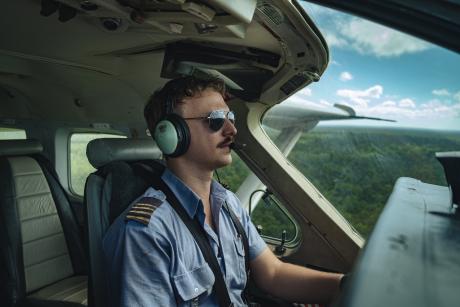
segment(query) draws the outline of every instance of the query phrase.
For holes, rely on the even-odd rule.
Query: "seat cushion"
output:
[[[67,278],[37,291],[27,297],[39,300],[61,301],[78,303],[83,305],[87,305],[87,276],[72,276],[74,277]]]

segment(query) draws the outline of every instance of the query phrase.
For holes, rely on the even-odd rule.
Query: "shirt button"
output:
[[[195,288],[194,291],[197,292],[198,292],[198,288]]]

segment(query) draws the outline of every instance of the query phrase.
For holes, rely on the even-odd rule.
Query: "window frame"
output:
[[[294,236],[291,240],[286,240],[284,244],[286,247],[293,248],[299,245],[301,240],[300,239],[300,228],[296,220],[285,206],[281,202],[279,198],[272,193],[271,192],[270,196],[277,207],[292,223],[295,231]],[[283,242],[281,238],[274,237],[265,235],[263,233],[259,235],[266,241],[270,242],[272,244],[279,243]],[[252,223],[257,227],[257,224],[253,220],[252,215],[255,209],[254,207],[250,215],[249,215]],[[273,196],[276,197],[277,198],[273,198]]]

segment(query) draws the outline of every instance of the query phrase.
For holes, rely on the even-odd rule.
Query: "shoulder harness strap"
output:
[[[237,231],[239,236],[242,238],[244,251],[245,251],[245,266],[247,279],[245,288],[242,293],[242,295],[243,301],[247,302],[248,298],[248,287],[250,276],[249,250],[249,243],[247,235],[245,230],[237,216],[229,206],[225,200],[224,205],[225,209],[227,210],[235,227]]]

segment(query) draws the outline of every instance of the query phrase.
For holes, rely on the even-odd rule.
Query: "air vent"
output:
[[[262,14],[266,16],[270,21],[276,25],[280,25],[284,22],[284,18],[283,14],[279,9],[272,5],[263,1],[260,1],[257,6],[257,10]]]
[[[282,92],[289,96],[290,95],[301,87],[307,82],[312,80],[311,77],[304,73],[301,73],[297,74],[291,78],[280,88]]]

